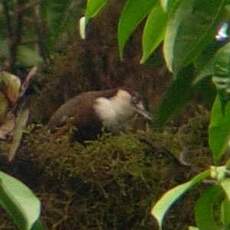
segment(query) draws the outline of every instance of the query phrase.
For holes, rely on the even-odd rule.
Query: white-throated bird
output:
[[[142,116],[146,119],[151,119],[150,115],[146,112],[141,98],[137,92],[127,88],[117,88],[113,89],[97,91],[90,91],[82,93],[68,100],[65,104],[61,105],[58,109],[52,116],[47,126],[52,130],[68,129],[70,127],[76,127],[76,139],[81,142],[85,140],[89,140],[95,138],[101,131],[103,127],[109,131],[115,132],[121,129],[133,115],[138,114]]]

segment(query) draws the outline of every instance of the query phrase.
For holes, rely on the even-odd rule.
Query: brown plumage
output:
[[[76,127],[76,138],[78,141],[82,141],[94,138],[99,134],[101,130],[103,125],[108,126],[105,128],[112,128],[119,125],[129,117],[134,114],[134,109],[135,105],[131,104],[134,102],[134,104],[139,102],[133,100],[135,93],[130,90],[121,88],[116,88],[114,89],[98,91],[91,91],[82,93],[74,97],[61,106],[59,108],[54,114],[49,121],[48,126],[52,131],[59,129],[69,129],[69,125]],[[138,98],[135,95],[135,100]]]

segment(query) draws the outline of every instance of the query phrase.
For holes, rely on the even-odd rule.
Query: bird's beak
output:
[[[134,109],[136,112],[137,113],[144,117],[144,118],[148,120],[152,120],[152,118],[150,114],[148,113],[144,107],[143,103],[141,102],[139,102],[134,108]]]

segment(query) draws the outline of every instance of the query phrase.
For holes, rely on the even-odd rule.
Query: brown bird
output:
[[[58,108],[58,109],[51,118],[47,126],[53,131],[61,128],[68,129],[73,126],[76,127],[76,139],[81,142],[85,140],[89,140],[95,138],[101,131],[103,127],[109,131],[116,132],[122,128],[133,115],[138,114],[142,115],[146,119],[152,120],[150,116],[146,111],[143,105],[142,99],[137,92],[126,88],[117,88],[113,89],[97,91],[91,91],[82,93],[74,97]]]

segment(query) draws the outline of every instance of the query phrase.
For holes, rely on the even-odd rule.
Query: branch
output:
[[[37,36],[38,38],[38,45],[41,57],[42,57],[45,64],[48,65],[50,62],[50,57],[49,52],[47,46],[47,32],[45,30],[45,26],[41,16],[40,7],[40,5],[38,5],[34,7],[35,23]]]
[[[11,40],[13,36],[12,21],[11,17],[10,16],[10,9],[8,4],[9,2],[8,0],[4,0],[3,2],[4,14],[5,14],[7,29],[9,42]]]

